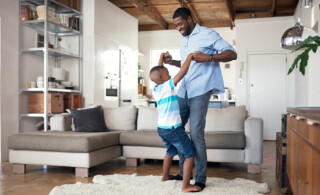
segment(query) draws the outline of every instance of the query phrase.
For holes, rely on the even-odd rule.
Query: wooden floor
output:
[[[138,167],[126,167],[124,158],[118,158],[107,163],[91,168],[90,173],[91,177],[87,178],[76,178],[74,175],[74,168],[46,166],[39,166],[27,165],[27,173],[19,175],[12,173],[12,167],[8,162],[1,163],[0,182],[0,194],[10,195],[21,194],[48,194],[55,186],[65,184],[72,184],[79,181],[85,183],[91,183],[94,175],[101,174],[103,175],[116,173],[121,174],[131,174],[136,173],[139,175],[161,175],[162,171],[162,161],[158,160],[148,160],[142,161]],[[208,163],[207,176],[210,177],[218,177],[230,179],[237,178],[247,178],[259,182],[263,182],[267,183],[271,186],[272,190],[270,194],[276,195],[281,193],[276,180],[275,168],[276,158],[276,143],[273,141],[264,141],[264,159],[261,174],[251,174],[247,173],[245,164],[213,163]],[[179,173],[179,169],[177,161],[175,161],[170,172],[173,174]]]

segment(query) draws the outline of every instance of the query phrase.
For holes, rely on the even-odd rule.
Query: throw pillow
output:
[[[131,106],[127,107],[116,107],[118,108],[103,107],[104,117],[105,123],[108,129],[113,130],[134,130],[136,129],[137,109],[135,106]]]
[[[208,109],[206,120],[205,132],[214,131],[243,131],[244,129],[244,122],[247,117],[247,111],[244,105],[240,105],[242,106],[224,108],[220,109]]]
[[[101,106],[98,106],[94,108],[81,109],[81,110],[70,109],[71,114],[74,119],[75,127],[75,131],[78,132],[103,132],[108,131],[105,124],[104,120],[103,111]]]
[[[156,131],[157,129],[158,115],[157,108],[153,107],[145,107],[141,106],[138,111],[137,128],[137,130],[152,130]]]
[[[91,104],[89,105],[87,106],[89,107],[83,108],[79,108],[76,110],[79,110],[91,108],[97,107],[97,105]],[[71,117],[72,121],[71,128],[72,131],[75,131],[75,128],[74,119],[75,118]],[[71,114],[70,109],[66,109],[66,112]]]

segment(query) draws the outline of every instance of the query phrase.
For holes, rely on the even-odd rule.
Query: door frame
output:
[[[287,71],[289,67],[288,64],[288,53],[283,51],[266,52],[262,51],[260,52],[248,52],[247,55],[247,66],[248,64],[247,70],[247,74],[246,78],[247,82],[246,85],[247,89],[246,93],[247,97],[247,101],[246,101],[248,113],[250,114],[250,103],[251,99],[250,92],[250,85],[251,81],[250,74],[250,55],[254,55],[269,54],[284,54],[286,58],[286,69]],[[285,80],[286,88],[286,107],[288,107],[288,99],[289,89],[288,82],[288,78],[287,75]]]

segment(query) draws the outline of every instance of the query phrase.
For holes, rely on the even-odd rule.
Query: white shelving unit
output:
[[[26,54],[35,56],[35,58],[43,58],[43,67],[44,88],[26,88],[22,85],[22,81],[19,82],[19,97],[19,118],[20,116],[19,125],[19,129],[21,132],[21,119],[24,117],[32,117],[43,118],[44,124],[44,131],[48,131],[48,117],[55,115],[48,113],[48,92],[67,93],[81,93],[81,53],[81,25],[82,17],[80,12],[54,0],[19,0],[19,11],[22,5],[28,5],[34,8],[40,5],[44,5],[45,9],[44,19],[20,21],[20,12],[19,15],[19,19],[20,23],[19,30],[20,39],[25,35],[21,33],[23,27],[34,29],[34,33],[40,32],[44,37],[44,46],[42,47],[21,48],[21,39],[20,42],[19,73],[21,79],[22,77],[22,59],[22,55]],[[77,65],[78,83],[77,82],[78,89],[74,90],[52,88],[48,88],[49,66],[49,59],[54,59],[54,67],[59,67],[59,62],[65,59],[73,59],[77,61]],[[27,113],[20,108],[27,103],[22,97],[23,95],[34,92],[40,92],[44,93],[44,113]],[[54,45],[58,46],[58,37],[71,36],[76,36],[78,39],[78,53],[76,54],[72,53],[72,52],[49,48],[48,45],[49,36],[54,37]],[[54,8],[57,14],[65,14],[79,18],[80,31],[72,29],[50,20],[47,13],[49,7]]]

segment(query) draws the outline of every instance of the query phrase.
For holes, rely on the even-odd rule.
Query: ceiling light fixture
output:
[[[281,38],[281,47],[284,49],[294,50],[295,49],[300,45],[300,41],[301,42],[310,36],[316,36],[317,34],[313,29],[305,27],[300,23],[300,7],[302,7],[302,2],[303,0],[301,0],[301,6],[298,7],[299,11],[298,21],[295,25],[295,26],[288,29],[284,32]]]
[[[305,0],[305,8],[310,8],[312,5],[312,0]]]

